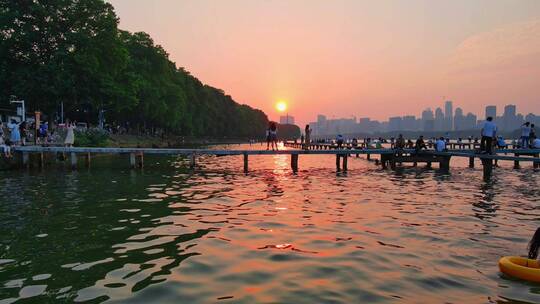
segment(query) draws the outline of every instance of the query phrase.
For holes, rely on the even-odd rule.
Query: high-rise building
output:
[[[517,117],[516,114],[516,106],[514,105],[506,105],[504,108],[504,112],[501,118],[502,122],[502,129],[508,131],[514,130],[514,129],[518,128],[522,119]]]
[[[416,124],[416,117],[413,115],[407,115],[402,117],[402,126],[401,124],[402,130],[404,130],[413,131],[417,129]]]
[[[401,131],[402,129],[402,118],[398,116],[396,117],[390,117],[388,121],[388,127],[389,131]]]
[[[439,107],[438,107],[435,112],[435,120],[434,124],[435,128],[435,131],[442,131],[444,128],[444,115],[442,109]]]
[[[446,101],[445,104],[445,121],[444,130],[453,130],[453,105],[452,101]]]
[[[294,124],[295,122],[295,120],[293,116],[287,115],[285,116],[280,116],[280,124]]]
[[[432,110],[430,109],[432,108],[426,108],[422,113],[421,122],[422,120],[422,129],[425,131],[434,131],[434,115]]]
[[[488,106],[486,106],[485,111],[485,118],[489,117],[493,117],[494,120],[497,116],[497,113],[496,106],[492,105]]]
[[[463,115],[463,110],[459,107],[457,107],[455,111],[454,122],[454,130],[464,130],[464,121],[465,117]]]

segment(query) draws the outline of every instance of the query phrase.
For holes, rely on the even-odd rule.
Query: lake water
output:
[[[0,303],[99,302],[118,303],[540,303],[540,286],[506,277],[498,272],[497,261],[503,255],[525,255],[527,243],[540,222],[540,174],[525,163],[522,170],[513,170],[510,162],[495,170],[491,182],[483,182],[481,164],[475,169],[467,169],[468,159],[452,160],[450,174],[431,169],[405,167],[396,171],[384,170],[363,158],[350,158],[348,175],[336,175],[334,156],[300,156],[298,175],[291,174],[289,156],[250,156],[250,174],[242,174],[242,157],[202,157],[196,172],[189,172],[185,159],[174,157],[145,157],[145,170],[129,170],[126,157],[101,157],[93,160],[93,168],[74,172],[59,168],[48,168],[46,172],[0,172]]]

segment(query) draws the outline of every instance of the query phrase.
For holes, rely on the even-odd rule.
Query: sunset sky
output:
[[[502,112],[502,106],[509,103],[516,104],[520,113],[540,112],[540,0],[405,0],[401,1],[321,0],[111,0],[120,19],[120,28],[132,31],[145,31],[169,52],[171,59],[180,67],[184,67],[205,83],[223,89],[237,101],[262,109],[274,120],[278,116],[274,104],[281,99],[288,101],[290,114],[301,124],[314,120],[318,113],[334,117],[368,117],[385,120],[390,116],[410,114],[418,116],[424,108],[442,106],[444,98],[452,100],[466,112],[482,113],[485,104],[496,104]]]

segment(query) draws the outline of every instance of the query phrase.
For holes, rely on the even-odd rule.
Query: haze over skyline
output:
[[[222,89],[237,101],[262,109],[275,121],[279,115],[273,106],[280,98],[289,102],[289,113],[301,124],[311,121],[319,113],[337,117],[369,117],[380,120],[407,114],[419,115],[426,107],[435,108],[448,98],[457,106],[480,115],[489,103],[501,108],[506,104],[516,104],[521,113],[535,112],[540,102],[540,0],[509,1],[501,0],[463,1],[367,1],[345,0],[328,1],[312,0],[278,1],[237,0],[223,1],[199,0],[111,0],[120,19],[120,27],[127,30],[148,32],[170,55],[171,59],[208,84]]]

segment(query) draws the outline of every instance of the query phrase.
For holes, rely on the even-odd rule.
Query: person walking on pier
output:
[[[493,117],[489,116],[491,117],[487,117],[486,122],[485,122],[481,131],[482,139],[481,137],[480,149],[482,153],[483,153],[492,154],[493,140],[495,137],[496,139],[497,127],[493,121]]]
[[[310,128],[309,124],[306,124],[305,128],[304,145],[304,150],[309,150],[311,141],[311,134],[312,130]]]

